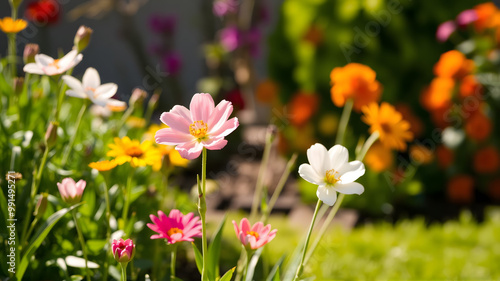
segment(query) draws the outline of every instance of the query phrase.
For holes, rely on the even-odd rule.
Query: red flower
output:
[[[58,21],[60,12],[60,7],[58,3],[54,0],[40,0],[35,2],[31,2],[27,7],[25,12],[25,16],[28,20],[42,25],[54,23]]]

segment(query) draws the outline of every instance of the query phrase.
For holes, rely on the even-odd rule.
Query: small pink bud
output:
[[[26,64],[35,62],[35,57],[38,53],[39,55],[39,45],[37,44],[26,44],[23,55],[24,63]]]
[[[90,28],[82,25],[83,26],[80,26],[75,36],[74,41],[74,47],[79,53],[83,51],[88,45],[90,41],[91,36],[93,32],[94,31]]]
[[[80,202],[85,188],[86,186],[86,181],[82,180],[80,180],[76,183],[72,178],[66,178],[62,180],[62,183],[57,183],[58,188],[60,192],[62,199],[69,204],[73,205]]]
[[[58,122],[50,122],[50,123],[45,135],[45,144],[50,148],[51,148],[55,145],[57,140],[57,136]]]
[[[144,101],[147,97],[148,96],[147,92],[139,88],[135,88],[133,91],[131,96],[129,100],[129,105],[132,106],[138,106],[142,105]]]
[[[117,261],[120,263],[127,263],[131,261],[135,253],[135,245],[131,239],[124,240],[120,238],[119,240],[114,239],[112,243],[112,252],[115,259]]]

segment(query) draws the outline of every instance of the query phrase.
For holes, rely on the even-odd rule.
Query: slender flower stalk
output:
[[[91,281],[91,280],[88,267],[88,259],[85,241],[83,235],[79,226],[78,221],[76,215],[76,209],[73,209],[72,211],[72,215],[74,220],[76,229],[78,234],[78,236],[82,249],[85,261],[85,267],[86,277],[87,281]]]
[[[104,179],[104,192],[106,207],[106,214],[105,212],[106,220],[106,242],[105,246],[106,252],[106,256],[104,261],[103,272],[103,279],[101,280],[107,280],[108,272],[109,265],[108,252],[110,248],[109,246],[111,235],[111,227],[110,223],[111,215],[110,203],[108,186],[107,181],[108,181],[106,172],[104,172],[103,174],[102,172]]]
[[[307,251],[308,244],[311,236],[315,221],[319,210],[322,203],[323,202],[319,199],[316,206],[311,222],[305,242],[304,247],[302,254],[301,260],[297,269],[296,274],[293,280],[293,281],[298,280],[303,271],[303,267],[305,263],[305,258]]]
[[[130,202],[131,192],[132,187],[132,183],[133,171],[131,171],[128,176],[126,185],[125,190],[124,206],[122,212],[122,217],[124,224],[124,229],[126,228],[127,224],[128,214]]]
[[[342,145],[343,143],[345,134],[350,117],[353,107],[354,102],[353,99],[348,99],[345,104],[341,117],[339,124],[339,129],[338,129],[336,138],[335,143],[338,144]]]
[[[171,259],[170,263],[171,275],[171,280],[175,280],[176,279],[175,275],[176,259],[177,249],[177,245],[178,244],[174,243],[171,248]]]
[[[207,272],[208,260],[208,253],[206,229],[206,217],[205,219],[206,211],[206,173],[207,153],[207,149],[203,146],[202,155],[202,169],[201,190],[201,194],[199,194],[199,201],[198,208],[202,224],[202,250],[203,260],[202,277],[202,281],[208,280]]]
[[[72,134],[69,145],[68,146],[62,160],[62,164],[63,168],[65,166],[70,155],[79,130],[79,128],[85,112],[88,106],[88,102],[84,102],[79,113],[77,117],[75,128],[75,132]]]
[[[363,145],[361,150],[357,156],[356,158],[358,161],[362,161],[366,155],[366,154],[371,146],[378,140],[380,135],[379,134],[376,130],[375,132],[371,134],[369,138],[367,139]]]
[[[126,270],[128,263],[121,263],[121,281],[127,281],[127,277]]]

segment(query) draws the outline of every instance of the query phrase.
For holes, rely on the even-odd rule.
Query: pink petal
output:
[[[170,128],[165,128],[157,131],[155,135],[155,142],[159,144],[170,145],[177,145],[193,141],[194,137],[190,135],[181,133],[175,131]]]
[[[202,152],[203,146],[202,144],[195,140],[192,140],[194,141],[184,143],[176,146],[176,149],[184,159],[192,160],[195,159],[200,156],[201,152]]]
[[[209,132],[209,134],[215,137],[223,137],[228,135],[236,129],[239,125],[239,123],[237,117],[235,117],[225,122],[218,130]]]
[[[176,131],[181,132],[185,134],[190,134],[189,129],[190,124],[183,116],[170,112],[165,112],[161,114],[160,119],[164,124],[168,125],[172,129]]]
[[[212,113],[209,118],[207,123],[208,129],[209,127],[211,131],[215,131],[219,129],[227,120],[231,114],[233,110],[233,107],[230,101],[222,100],[217,106]]]
[[[260,234],[261,231],[259,231],[263,228],[263,224],[262,222],[258,222],[256,223],[252,226],[251,231],[252,231],[256,232]]]
[[[247,232],[251,230],[250,229],[251,227],[249,222],[247,218],[243,218],[240,223],[240,231],[244,233],[246,235]]]
[[[170,112],[181,116],[190,124],[194,123],[193,122],[190,111],[185,107],[184,106],[176,105],[170,110]]]
[[[228,141],[223,138],[212,138],[206,141],[202,141],[204,147],[210,150],[219,150],[226,146],[226,145]]]
[[[238,225],[235,220],[232,221],[236,235],[239,235],[240,231],[239,227],[238,226]]]
[[[212,96],[209,94],[203,93],[195,94],[192,99],[190,105],[191,116],[193,121],[201,121],[208,122],[209,118],[212,113],[214,109],[214,102]]]
[[[86,186],[86,181],[82,180],[79,180],[76,184],[76,190],[79,196],[80,194],[80,197],[83,193]]]

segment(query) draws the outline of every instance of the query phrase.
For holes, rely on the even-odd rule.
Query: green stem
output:
[[[65,93],[68,87],[62,80],[61,82],[60,91],[57,99],[57,103],[55,117],[55,121],[58,122],[59,122],[59,115],[62,104],[64,99]],[[66,73],[66,75],[72,75],[73,69],[69,69]]]
[[[173,244],[172,246],[171,257],[170,270],[171,268],[171,281],[175,281],[176,277],[175,276],[176,256],[177,250],[177,244]]]
[[[85,269],[87,280],[87,281],[91,281],[91,280],[88,267],[88,259],[85,242],[83,235],[79,226],[78,221],[76,215],[76,209],[73,209],[72,212],[73,217],[78,235],[79,240],[81,245],[83,254],[85,261]]]
[[[304,262],[304,263],[308,264],[307,263],[314,252],[326,231],[331,222],[335,216],[346,194],[340,193],[334,205],[329,214],[325,220],[312,246],[307,254],[306,258]]]
[[[246,261],[245,266],[243,273],[243,279],[241,280],[245,281],[247,280],[248,268],[252,257],[253,251],[250,251],[245,248],[246,257]]]
[[[206,172],[207,152],[206,148],[203,148],[202,155],[202,169],[201,190],[201,194],[199,194],[199,204],[198,208],[202,224],[202,245],[203,265],[201,277],[201,280],[204,281],[208,280],[207,272],[208,260],[207,239],[206,230],[206,201],[205,197],[206,191]]]
[[[119,131],[123,126],[128,118],[130,117],[134,110],[134,106],[132,105],[130,105],[123,115],[118,124],[117,128],[119,134]]]
[[[124,230],[126,229],[127,225],[128,213],[130,204],[131,190],[131,185],[132,180],[133,172],[131,171],[128,176],[127,180],[125,196],[124,201],[124,207],[122,213],[122,218],[124,222]]]
[[[266,141],[262,161],[260,167],[256,184],[256,188],[251,209],[250,217],[255,219],[257,215],[259,205],[261,201],[263,188],[263,181],[265,177],[266,171],[268,164],[273,141],[273,138],[271,130],[268,130],[266,134]]]
[[[104,180],[104,191],[106,206],[106,227],[107,225],[106,234],[106,253],[104,262],[103,275],[103,279],[101,280],[107,280],[108,271],[109,263],[109,259],[108,255],[110,247],[109,246],[110,242],[111,228],[110,223],[111,213],[110,206],[109,193],[107,183],[107,177],[103,174]]]
[[[126,269],[128,264],[129,263],[121,263],[121,269],[122,267],[121,276],[121,281],[127,281]]]
[[[22,233],[20,246],[21,250],[27,240],[27,234],[29,222],[30,221],[34,206],[34,198],[37,194],[43,171],[47,161],[49,150],[48,146],[46,146],[42,158],[38,171],[35,177],[32,182],[32,185],[30,197],[28,204],[27,210]]]
[[[337,144],[343,144],[345,134],[350,117],[352,111],[353,105],[353,101],[352,99],[348,99],[345,104],[343,110],[339,124],[339,126],[335,142]]]
[[[267,209],[264,213],[261,219],[261,221],[265,224],[266,224],[272,210],[273,209],[276,202],[291,172],[297,158],[298,154],[294,153],[287,163],[287,164],[283,173],[270,200],[269,201]]]
[[[379,133],[377,132],[375,132],[370,135],[370,136],[365,142],[359,154],[358,156],[357,154],[356,160],[362,161],[364,158],[369,149],[373,144],[379,137]]]
[[[16,34],[14,33],[10,33],[12,34],[8,34],[9,42],[9,58],[11,65],[11,71],[12,79],[16,77],[17,77],[17,67],[16,40]]]
[[[83,116],[88,106],[88,102],[85,100],[83,105],[77,117],[75,131],[72,135],[70,141],[69,145],[63,157],[62,163],[62,167],[64,167],[65,166],[70,155],[76,139]]]
[[[293,280],[298,280],[300,275],[301,275],[304,265],[305,258],[309,241],[310,240],[315,221],[322,202],[321,200],[318,200],[314,213],[310,226],[305,242],[301,260],[297,269],[296,274]]]

